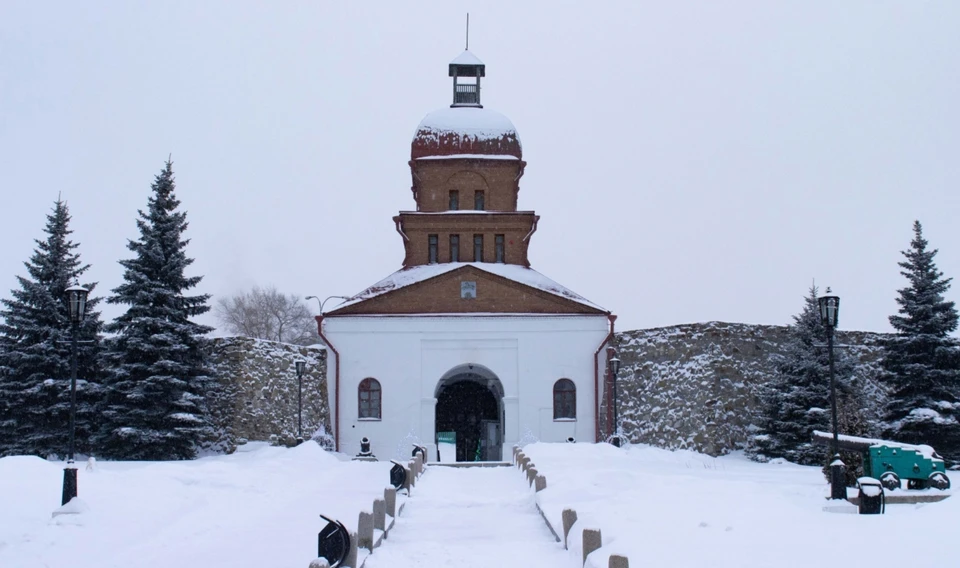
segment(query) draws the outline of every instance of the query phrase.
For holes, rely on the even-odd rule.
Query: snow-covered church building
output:
[[[486,66],[468,50],[448,65],[453,82],[453,104],[425,116],[412,139],[410,167],[415,211],[402,211],[392,219],[406,252],[401,269],[317,317],[321,337],[329,348],[328,375],[332,423],[337,450],[355,453],[363,436],[370,439],[373,453],[382,459],[409,455],[411,440],[427,446],[436,460],[438,434],[456,439],[456,461],[500,460],[521,440],[594,442],[602,436],[600,423],[608,345],[612,338],[614,315],[531,268],[527,253],[540,219],[532,210],[518,210],[519,183],[525,169],[519,136],[510,119],[481,105],[480,86]]]

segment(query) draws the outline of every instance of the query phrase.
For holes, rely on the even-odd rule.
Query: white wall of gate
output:
[[[504,456],[509,456],[512,445],[535,440],[559,443],[571,435],[581,442],[595,442],[594,354],[609,333],[607,316],[537,315],[443,315],[439,316],[343,316],[324,319],[324,333],[340,356],[340,392],[336,392],[334,352],[329,352],[328,378],[332,418],[336,424],[336,397],[340,397],[340,451],[356,455],[361,438],[368,437],[378,459],[408,458],[414,441],[427,446],[435,457],[435,421],[437,384],[455,368],[474,365],[495,375],[502,385],[504,418],[503,433]],[[577,388],[576,420],[553,420],[553,385],[560,377],[572,380]],[[368,376],[379,381],[382,391],[381,419],[358,418],[358,386]]]

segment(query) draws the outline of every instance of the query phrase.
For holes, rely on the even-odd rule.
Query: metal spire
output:
[[[469,50],[469,13],[467,13],[466,20],[466,41],[465,50]]]

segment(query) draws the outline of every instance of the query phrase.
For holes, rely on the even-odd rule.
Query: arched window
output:
[[[553,407],[554,411],[554,419],[576,419],[576,387],[572,380],[564,378],[556,382],[553,389],[554,399]]]
[[[379,382],[373,378],[367,378],[360,382],[358,389],[358,405],[359,403],[358,416],[361,419],[381,419],[381,387]]]

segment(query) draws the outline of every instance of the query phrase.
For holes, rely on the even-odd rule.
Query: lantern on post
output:
[[[839,297],[833,294],[828,286],[825,295],[818,298],[821,320],[826,330],[828,342],[829,376],[830,383],[833,438],[832,450],[833,456],[830,463],[831,481],[831,499],[846,499],[845,466],[840,457],[839,450],[838,420],[835,376],[834,349],[834,332],[838,323],[839,305]]]
[[[76,397],[78,346],[79,327],[84,318],[89,290],[75,283],[64,291],[66,298],[71,325],[71,373],[70,396],[69,435],[68,460],[64,471],[62,491],[62,506],[78,495],[77,470],[74,463],[75,451]]]
[[[305,370],[305,361],[299,359],[295,361],[295,369],[298,380],[298,434],[296,442],[298,446],[303,442],[302,429],[302,380]]]
[[[608,360],[608,369],[611,377],[612,387],[613,421],[613,431],[611,439],[614,446],[619,447],[623,444],[620,435],[620,429],[618,411],[618,377],[621,361],[616,354],[616,350],[611,347],[609,350],[611,356]]]

